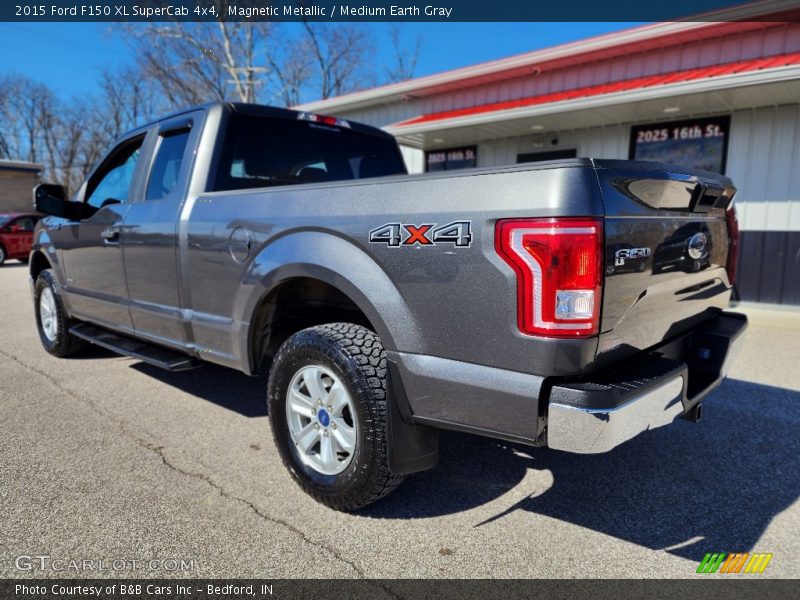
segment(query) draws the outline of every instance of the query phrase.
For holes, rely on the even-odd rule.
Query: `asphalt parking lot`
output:
[[[706,402],[703,421],[696,425],[684,421],[639,437],[606,456],[576,456],[453,433],[443,434],[441,462],[435,470],[412,477],[392,496],[356,515],[339,514],[316,503],[295,487],[272,446],[264,399],[266,382],[210,365],[195,371],[172,374],[95,348],[79,358],[59,360],[43,352],[36,334],[25,266],[12,261],[0,268],[0,577],[38,576],[345,577],[692,577],[705,552],[755,551],[775,554],[763,577],[800,577],[800,317],[787,314],[756,314],[729,380]],[[54,560],[129,561],[120,571],[66,571],[18,570],[17,556],[49,555]],[[172,561],[184,561],[185,572],[175,572]]]

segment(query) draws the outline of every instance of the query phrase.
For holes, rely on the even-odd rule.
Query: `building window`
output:
[[[426,171],[430,172],[437,171],[472,168],[477,166],[477,146],[470,146],[468,147],[452,148],[425,152],[426,162]]]
[[[563,149],[561,150],[545,151],[539,152],[523,153],[517,155],[517,163],[535,162],[565,159],[576,158],[577,154],[576,149]]]
[[[633,159],[659,162],[720,173],[724,174],[730,125],[730,116],[714,117],[635,126],[631,128],[629,158]]]

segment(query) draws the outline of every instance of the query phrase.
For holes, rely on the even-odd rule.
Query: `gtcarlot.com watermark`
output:
[[[144,559],[101,559],[91,558],[73,559],[54,557],[44,554],[36,554],[34,555],[19,555],[13,561],[13,568],[18,571],[37,573],[53,572],[60,573],[120,572],[133,571],[141,571],[165,573],[190,572],[195,571],[196,565],[194,560],[162,558]]]

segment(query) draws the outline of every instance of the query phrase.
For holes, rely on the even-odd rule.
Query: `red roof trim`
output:
[[[391,127],[401,127],[455,118],[495,112],[531,106],[634,90],[721,76],[800,64],[800,52],[769,57],[753,59],[691,69],[675,72],[641,77],[540,95],[536,96],[428,114],[397,123]]]

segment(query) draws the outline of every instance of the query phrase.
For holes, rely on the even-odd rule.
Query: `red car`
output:
[[[35,214],[17,213],[0,213],[0,266],[4,263],[6,259],[16,259],[27,261],[32,244],[35,225],[41,217]]]

